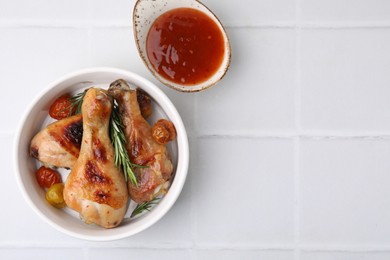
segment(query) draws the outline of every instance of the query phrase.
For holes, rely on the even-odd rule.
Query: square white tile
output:
[[[221,245],[230,246],[234,245],[257,246],[264,244],[277,245],[293,244],[294,219],[293,143],[291,140],[277,139],[228,138],[216,137],[215,138],[198,138],[197,164],[193,165],[193,179],[192,186],[195,206],[196,243],[203,245]]]
[[[295,17],[295,1],[287,0],[245,0],[241,1],[225,0],[221,6],[220,0],[205,0],[201,1],[208,6],[220,19],[225,25],[232,26],[251,26],[266,23],[289,21],[294,21]]]
[[[91,23],[95,25],[105,26],[116,25],[126,25],[132,28],[132,21],[133,11],[134,5],[136,1],[134,0],[115,0],[115,3],[111,3],[106,0],[92,0],[90,6],[90,12],[89,10],[90,15]]]
[[[390,244],[390,224],[388,220],[390,215],[390,199],[388,195],[390,182],[390,140],[374,139],[358,139],[310,140],[304,139],[301,144],[300,206],[300,240],[303,245],[335,246],[339,245],[360,246],[380,245],[384,246]]]
[[[232,64],[224,79],[219,84],[208,90],[199,93],[197,100],[197,118],[198,128],[201,133],[212,134],[256,134],[260,132],[274,133],[294,131],[294,100],[295,78],[295,30],[283,29],[234,29],[228,30],[232,44]]]
[[[3,102],[0,103],[0,111],[8,111],[12,107],[12,115],[7,119],[7,123],[0,126],[0,133],[11,133],[15,131],[21,117],[28,107],[33,101],[50,83],[63,75],[88,66],[87,53],[87,31],[76,29],[30,28],[20,28],[12,29],[0,28],[0,33],[2,36],[0,43],[0,65],[2,72],[0,79],[0,85],[3,92]]]
[[[47,0],[38,0],[34,1],[24,0],[18,0],[16,1],[0,1],[0,22],[10,22],[14,24],[18,24],[21,23],[26,24],[30,23],[34,24],[41,23],[51,25],[60,23],[61,24],[65,23],[74,25],[79,24],[85,25],[88,20],[89,15],[88,12],[88,4],[89,0],[59,0],[55,1]]]
[[[390,29],[361,29],[341,30],[303,30],[302,35],[302,44],[301,48],[302,58],[302,107],[301,111],[302,127],[306,131],[362,133],[383,132],[389,133],[390,127],[390,89],[388,85],[390,78]]]
[[[390,21],[390,2],[386,0],[355,0],[351,1],[347,0],[301,0],[302,14],[302,19],[313,21],[356,21],[358,22],[363,21]]]

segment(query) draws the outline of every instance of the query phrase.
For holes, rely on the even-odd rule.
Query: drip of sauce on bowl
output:
[[[207,15],[200,11],[190,8],[177,8],[164,13],[155,20],[149,31],[146,44],[147,56],[157,73],[166,79],[178,84],[190,86],[198,84],[207,80],[213,76],[221,65],[225,54],[225,47],[224,38],[221,30],[217,24]]]

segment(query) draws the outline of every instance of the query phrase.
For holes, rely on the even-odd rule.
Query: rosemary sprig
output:
[[[137,205],[133,211],[130,217],[134,217],[139,214],[140,214],[145,211],[145,210],[150,211],[151,207],[159,202],[160,198],[155,198],[151,200]]]
[[[137,185],[137,179],[135,174],[133,170],[134,167],[140,167],[139,165],[133,164],[131,162],[125,147],[126,143],[126,139],[123,130],[123,125],[119,113],[119,108],[115,103],[111,113],[110,124],[110,136],[112,143],[114,147],[115,153],[114,161],[116,166],[122,167],[123,172],[125,176],[126,182],[129,178],[134,185]]]
[[[88,89],[85,90],[69,98],[69,100],[71,103],[69,107],[67,108],[71,108],[69,110],[69,115],[67,116],[72,116],[74,108],[76,108],[74,115],[82,113],[81,112],[83,100],[86,93]]]

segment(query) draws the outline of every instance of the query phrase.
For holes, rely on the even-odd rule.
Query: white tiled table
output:
[[[231,69],[219,85],[202,93],[192,94],[177,93],[154,80],[138,56],[133,38],[131,16],[134,0],[34,0],[0,0],[0,84],[3,95],[0,103],[3,119],[0,130],[2,173],[0,195],[0,259],[43,259],[54,256],[58,259],[222,259],[320,260],[341,259],[377,260],[390,259],[390,0],[203,0],[226,25],[233,51]],[[173,101],[183,118],[189,134],[191,161],[188,180],[177,203],[163,219],[147,230],[130,238],[112,242],[89,242],[69,237],[53,229],[37,217],[22,198],[16,184],[12,162],[13,136],[21,116],[32,99],[52,81],[66,73],[90,66],[111,66],[131,70],[155,82]]]

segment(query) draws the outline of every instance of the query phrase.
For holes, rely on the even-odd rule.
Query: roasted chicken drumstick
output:
[[[138,184],[136,185],[128,181],[128,188],[131,199],[138,203],[149,201],[158,196],[166,193],[168,189],[173,170],[173,166],[165,146],[159,144],[153,139],[152,134],[151,127],[142,115],[137,99],[137,94],[135,90],[131,90],[124,80],[117,80],[111,84],[108,91],[115,98],[118,103],[121,118],[127,143],[127,149],[131,162],[140,165],[147,167],[135,167],[134,171],[137,178]]]
[[[119,225],[123,219],[127,209],[128,193],[125,179],[123,174],[119,168],[114,165],[114,149],[111,143],[109,135],[109,123],[113,102],[112,98],[103,90],[92,88],[85,95],[82,107],[83,125],[83,133],[80,154],[66,181],[63,195],[66,203],[69,207],[80,213],[81,218],[88,223],[94,223],[106,228],[111,228]]]

